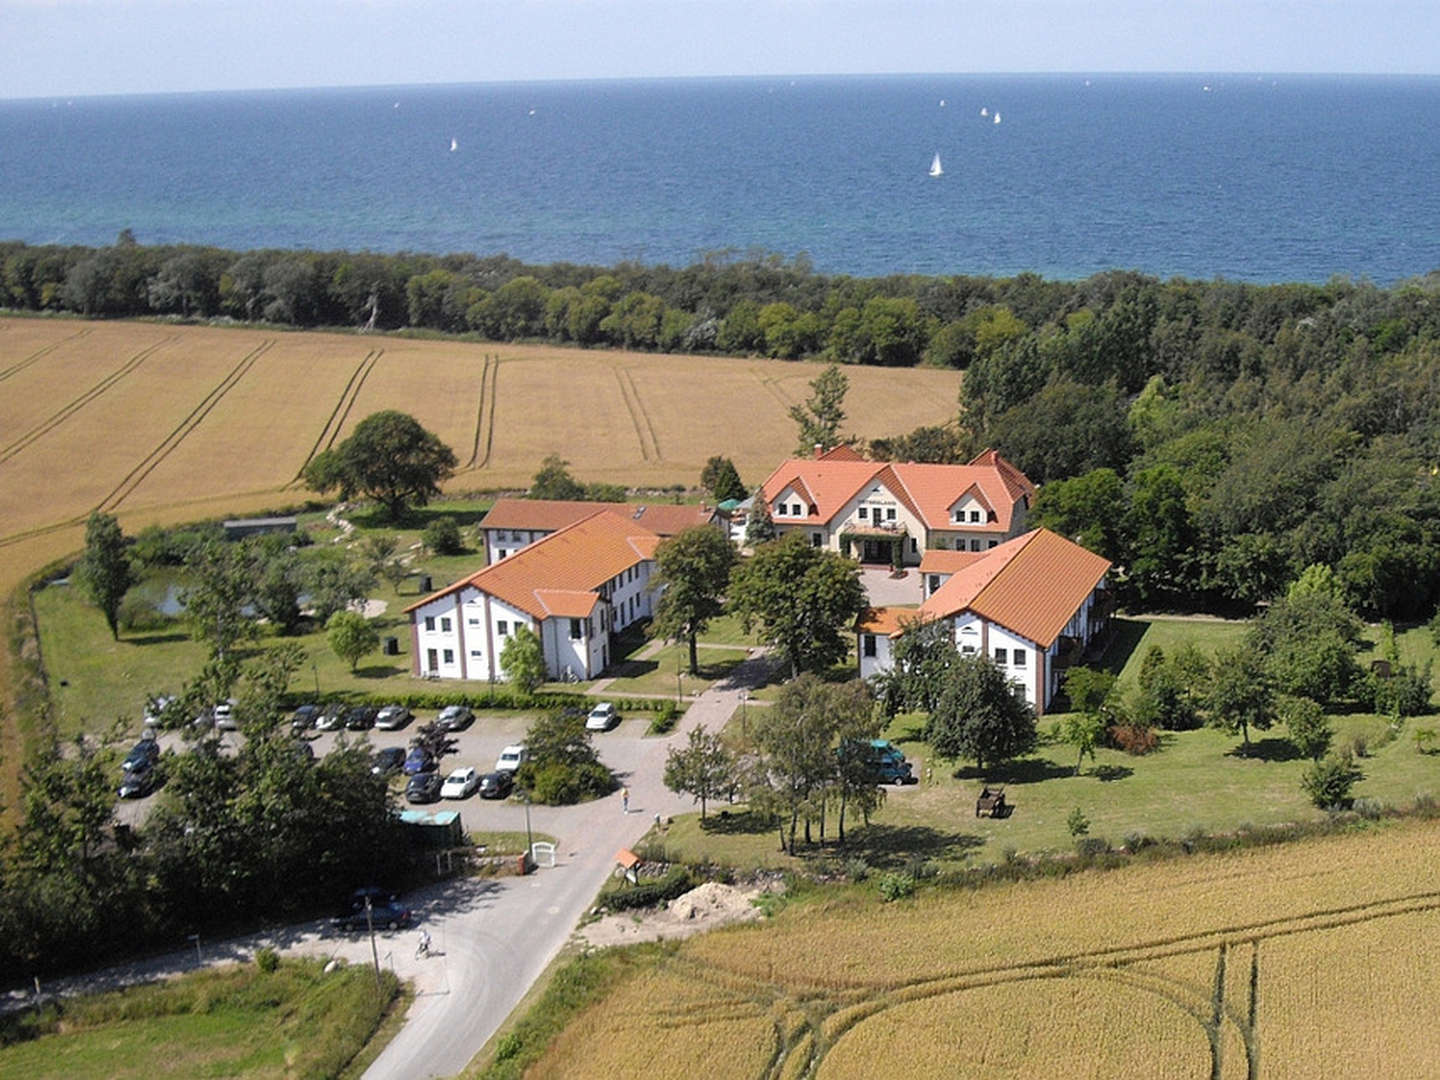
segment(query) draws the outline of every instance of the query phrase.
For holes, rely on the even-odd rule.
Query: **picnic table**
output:
[[[993,787],[985,786],[977,800],[975,813],[977,818],[985,814],[993,818],[1004,816],[1007,806],[1003,787]]]

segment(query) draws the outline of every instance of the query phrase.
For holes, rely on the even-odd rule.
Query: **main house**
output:
[[[1022,531],[1036,489],[1022,472],[991,449],[964,465],[873,462],[842,446],[808,459],[788,459],[761,486],[778,534],[801,531],[814,546],[835,550],[867,563],[882,562],[898,566],[917,566],[928,549],[975,552],[989,551]]]
[[[953,551],[927,552],[921,566],[925,600],[918,608],[889,607],[868,610],[857,625],[860,675],[867,678],[893,667],[892,642],[910,625],[933,620],[944,620],[959,652],[990,657],[1042,716],[1059,690],[1062,671],[1078,661],[1093,638],[1107,626],[1112,602],[1105,583],[1111,564],[1103,558],[1046,529],[1036,529],[980,553]]]
[[[500,656],[507,639],[523,626],[539,635],[549,678],[588,680],[609,666],[611,636],[652,613],[653,597],[649,584],[661,535],[639,524],[633,517],[591,502],[588,514],[406,608],[411,624],[414,675],[451,679],[502,680]]]
[[[582,501],[499,498],[478,526],[484,542],[487,563],[500,562],[537,541],[603,510],[628,517],[649,531],[666,538],[695,526],[716,522],[716,509],[703,505],[638,505]]]

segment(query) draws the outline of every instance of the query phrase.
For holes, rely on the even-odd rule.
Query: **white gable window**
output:
[[[509,632],[508,620],[497,620],[497,635],[501,637],[507,636]]]
[[[868,507],[861,505],[858,509],[857,513],[860,520],[868,520]]]
[[[1017,648],[1012,651],[1012,666],[1019,668],[1025,667],[1027,663],[1027,653],[1025,649]]]
[[[778,517],[784,516],[788,516],[788,505],[784,503],[776,503],[774,509],[774,515]]]

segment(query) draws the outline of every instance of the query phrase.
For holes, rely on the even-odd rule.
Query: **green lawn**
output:
[[[373,972],[364,966],[350,966],[325,976],[318,962],[287,960],[274,973],[262,973],[252,964],[207,971],[123,991],[67,1000],[59,1014],[5,1018],[6,1036],[20,1039],[0,1049],[0,1075],[32,1078],[151,1078],[243,1075],[251,1078],[340,1075],[364,1048],[397,998],[394,975],[383,973],[383,991],[377,991]]]
[[[1153,646],[1159,646],[1168,655],[1184,644],[1193,644],[1206,655],[1212,655],[1219,649],[1238,643],[1248,628],[1247,622],[1202,617],[1187,618],[1144,615],[1140,616],[1117,616],[1112,621],[1113,637],[1100,666],[1117,674],[1121,682],[1134,686],[1138,683],[1139,669],[1145,655]]]

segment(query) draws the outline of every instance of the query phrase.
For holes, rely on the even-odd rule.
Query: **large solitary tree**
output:
[[[338,489],[342,499],[361,493],[381,503],[393,521],[401,518],[410,506],[423,506],[440,493],[439,484],[452,475],[457,463],[454,452],[410,415],[392,409],[366,416],[347,439],[316,456],[304,471],[305,482],[313,491],[324,492]]]
[[[685,530],[661,543],[656,552],[658,571],[653,586],[662,590],[656,606],[652,628],[657,635],[688,642],[690,674],[698,674],[697,637],[723,609],[723,598],[735,559],[734,549],[725,533],[714,526],[704,525]]]
[[[113,516],[93,510],[87,522],[84,553],[76,569],[76,576],[81,586],[103,613],[114,638],[118,639],[119,610],[124,597],[135,578],[119,524]]]
[[[760,545],[751,558],[737,565],[732,572],[728,598],[731,610],[738,615],[746,632],[757,625],[761,638],[780,652],[795,676],[803,671],[822,672],[846,656],[854,623],[867,603],[856,563],[833,552],[812,547],[802,533],[791,533],[780,540]]]

